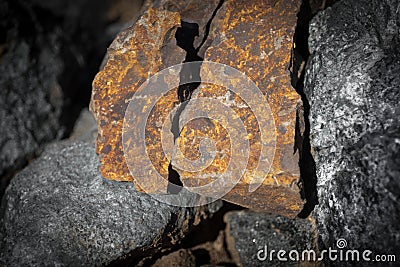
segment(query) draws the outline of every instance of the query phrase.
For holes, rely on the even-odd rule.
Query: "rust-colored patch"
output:
[[[119,34],[108,49],[105,66],[97,75],[94,80],[90,108],[96,119],[98,126],[97,151],[101,159],[101,172],[103,176],[109,179],[121,181],[134,181],[129,172],[123,152],[122,141],[122,129],[125,112],[131,98],[141,84],[158,71],[184,61],[186,52],[176,45],[175,34],[176,30],[181,24],[181,19],[199,24],[200,36],[196,38],[196,43],[200,43],[203,37],[205,27],[213,11],[218,5],[219,0],[212,0],[202,1],[200,5],[195,1],[157,0],[155,1],[145,1],[143,8],[144,12],[133,25]],[[158,125],[166,118],[166,114],[179,103],[176,92],[172,91],[154,107],[148,123],[147,132],[147,151],[155,167],[163,177],[167,177],[168,160],[162,152],[161,139]],[[191,17],[189,13],[194,12],[196,5],[199,9]]]
[[[295,184],[299,177],[298,156],[293,154],[295,137],[296,107],[301,99],[290,83],[290,74],[288,70],[291,57],[294,33],[300,1],[288,0],[264,0],[248,1],[226,0],[214,19],[209,37],[200,53],[205,52],[205,60],[223,63],[244,72],[255,82],[267,99],[272,111],[276,128],[277,143],[275,155],[270,172],[261,186],[253,193],[248,193],[249,177],[244,176],[239,183],[224,199],[254,209],[294,217],[302,207],[299,190]],[[203,35],[206,23],[219,1],[209,0],[209,8],[204,0],[201,5],[202,9],[190,20],[190,14],[195,8],[194,1],[176,3],[169,1],[146,2],[147,11],[136,21],[135,25],[120,33],[109,49],[107,63],[94,79],[91,107],[99,126],[99,134],[97,142],[97,151],[101,156],[101,172],[106,178],[122,181],[134,181],[135,177],[131,177],[125,161],[122,146],[122,125],[125,112],[129,100],[141,84],[153,74],[166,67],[180,63],[184,60],[185,52],[176,46],[174,36],[181,19],[200,24],[200,35]],[[231,155],[229,133],[212,120],[203,119],[187,124],[177,142],[185,156],[193,161],[199,157],[199,143],[193,136],[206,135],[215,140],[217,150],[225,153],[217,153],[211,165],[203,171],[205,175],[224,172]],[[157,103],[149,117],[146,131],[146,146],[149,157],[157,171],[167,180],[169,161],[162,151],[160,127],[170,112],[178,103],[176,91],[172,91]],[[260,155],[261,142],[257,122],[252,111],[241,103],[240,98],[233,96],[233,109],[242,120],[248,132],[246,137],[249,141],[251,150],[247,168],[250,172],[256,168]],[[227,94],[227,90],[214,85],[202,84],[195,92],[194,97],[220,97]],[[182,181],[187,185],[201,185],[210,180],[196,180],[190,173],[180,171]],[[165,191],[166,185],[153,184],[153,192]],[[207,75],[207,69],[202,68],[201,76]],[[200,44],[201,36],[195,40],[195,45]]]
[[[298,154],[294,155],[296,108],[300,100],[299,96],[291,85],[289,69],[294,33],[299,5],[299,1],[286,0],[276,1],[247,1],[227,0],[213,21],[210,38],[214,39],[210,47],[206,50],[204,60],[226,64],[243,72],[253,80],[266,97],[273,113],[276,129],[276,150],[271,169],[262,186],[252,193],[248,192],[248,186],[251,182],[250,178],[245,174],[235,188],[223,198],[228,201],[258,210],[294,217],[302,209],[303,202],[300,197],[299,189],[296,185],[300,175],[298,163]],[[197,119],[197,123],[188,124],[183,130],[178,143],[187,158],[194,158],[198,152],[198,145],[195,136],[207,136],[217,143],[217,154],[213,162],[199,174],[187,171],[180,171],[182,182],[187,186],[198,186],[213,181],[212,177],[225,172],[230,158],[230,143],[229,136],[222,130],[222,126],[210,120],[206,128],[202,127],[203,121]],[[248,162],[247,169],[251,171],[255,169],[260,156],[261,140],[256,118],[250,109],[245,107],[237,97],[233,97],[231,106],[242,120],[247,130],[251,150]],[[191,98],[208,97],[221,98],[229,90],[215,85],[203,84],[197,89],[195,95]],[[204,67],[201,73],[202,78],[209,75]],[[218,153],[223,150],[229,153]]]
[[[97,151],[101,156],[101,171],[104,177],[114,180],[123,181],[133,181],[125,161],[122,145],[122,125],[128,101],[141,84],[153,74],[166,67],[165,60],[170,64],[179,64],[184,60],[185,52],[173,46],[176,50],[172,53],[165,52],[164,55],[169,55],[168,60],[163,58],[161,50],[171,42],[175,42],[174,35],[176,28],[180,26],[180,13],[163,10],[150,9],[143,14],[133,26],[120,33],[108,50],[108,60],[103,70],[98,73],[93,83],[93,90],[91,102],[91,110],[95,115],[99,128],[99,132],[97,140]],[[164,100],[169,105],[173,105],[174,96]]]

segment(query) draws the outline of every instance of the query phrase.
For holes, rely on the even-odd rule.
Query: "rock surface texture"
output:
[[[213,84],[201,84],[191,98],[197,100],[204,97],[220,101],[234,111],[232,120],[238,116],[245,126],[247,134],[239,139],[249,141],[250,151],[248,159],[244,156],[238,161],[247,163],[246,172],[235,187],[223,199],[256,210],[295,217],[303,205],[297,184],[300,175],[298,154],[294,154],[295,140],[296,110],[300,104],[300,97],[290,83],[291,76],[289,71],[294,34],[300,1],[233,1],[226,0],[211,23],[209,39],[210,44],[205,52],[204,60],[225,64],[241,71],[253,81],[265,97],[257,100],[254,106],[239,97],[238,91],[243,90],[239,85],[232,82],[233,90],[225,81],[224,87]],[[220,124],[209,121],[199,120],[189,125],[182,130],[179,144],[185,152],[185,156],[191,159],[195,158],[198,151],[193,144],[197,145],[203,135],[212,138],[216,142],[218,150],[215,160],[205,169],[199,173],[180,171],[181,177],[184,184],[195,186],[203,185],[204,177],[212,177],[231,176],[227,169],[229,161],[241,151],[230,151],[235,141],[233,135]],[[266,158],[260,154],[264,145],[270,145],[272,137],[276,137],[276,148],[274,157],[267,159],[272,161],[269,173],[256,167]],[[259,103],[267,100],[272,113],[268,120],[273,120],[274,124],[269,126],[275,136],[268,135],[268,131],[259,128],[260,119],[255,114],[266,117],[270,114],[262,113]],[[223,75],[217,74],[203,65],[200,73],[203,81],[214,75],[221,80]],[[248,188],[258,176],[265,177],[260,187],[253,193]],[[187,109],[195,110],[199,108],[189,102]],[[260,138],[260,133],[264,134],[264,139]],[[182,117],[186,116],[184,110]]]
[[[314,250],[318,256],[317,239],[317,234],[314,223],[308,220],[300,219],[289,219],[284,217],[246,211],[236,211],[225,214],[225,219],[227,226],[227,242],[229,251],[239,259],[238,261],[244,266],[299,266],[312,264],[295,260],[290,260],[289,253],[292,249],[300,253],[305,250]],[[275,252],[271,261],[269,253],[273,250],[276,252],[280,250],[285,250],[288,261],[279,261]],[[257,255],[260,250],[264,251],[259,254],[260,260]],[[267,246],[267,251],[264,247]],[[263,260],[264,256],[267,259]]]
[[[9,179],[18,170],[39,154],[46,143],[68,135],[81,108],[89,103],[90,96],[90,85],[94,75],[97,71],[107,45],[114,37],[106,32],[106,20],[104,15],[110,0],[64,0],[44,1],[6,0],[0,2],[0,91],[0,199]]]
[[[147,8],[134,25],[120,33],[108,49],[107,61],[104,67],[98,74],[93,83],[93,90],[91,102],[91,107],[99,126],[99,135],[97,143],[97,150],[101,157],[101,171],[105,178],[122,181],[133,181],[128,169],[123,153],[122,134],[123,118],[130,99],[138,89],[141,84],[152,75],[161,70],[184,61],[186,52],[176,44],[175,35],[177,30],[181,25],[181,19],[185,18],[185,13],[188,9],[192,8],[196,1],[157,1],[153,3],[149,1],[144,4]],[[157,171],[164,177],[168,179],[168,159],[158,154],[162,152],[161,137],[157,132],[157,127],[152,128],[154,135],[150,140],[148,151],[150,158],[155,158]],[[159,120],[165,119],[163,114],[168,114],[178,102],[176,92],[166,95],[156,107],[154,112],[155,118],[149,123],[153,125],[157,124]],[[199,28],[205,27],[206,22],[204,18],[211,17],[213,9],[217,6],[216,1],[203,1],[208,3],[207,7],[191,13],[195,18],[191,19],[200,24]]]
[[[7,39],[0,47],[0,88],[1,92],[0,97],[0,177],[9,172],[21,167],[29,159],[35,156],[43,144],[51,140],[61,137],[63,130],[60,120],[63,102],[63,92],[56,77],[62,73],[63,67],[62,59],[58,55],[60,51],[60,34],[55,30],[41,36],[36,36],[40,24],[32,22],[35,18],[30,14],[22,14],[19,1],[12,2],[2,1],[0,7],[1,26],[5,31]],[[19,19],[24,16],[25,20]]]
[[[138,192],[132,183],[120,183],[103,179],[98,170],[99,164],[94,145],[79,141],[67,141],[49,146],[40,158],[33,162],[13,179],[7,190],[0,211],[0,262],[6,266],[40,266],[45,265],[70,266],[106,265],[122,258],[130,253],[130,263],[135,264],[147,256],[172,246],[190,230],[192,226],[220,207],[220,202],[197,208],[189,209],[174,207],[158,202],[149,195]]]
[[[275,1],[201,1],[200,8],[197,1],[146,1],[143,13],[133,26],[120,33],[108,50],[107,62],[94,80],[91,107],[99,127],[99,136],[97,142],[97,151],[101,157],[101,171],[104,177],[114,180],[138,182],[136,177],[131,177],[124,154],[123,148],[131,146],[138,136],[122,141],[124,116],[129,102],[145,80],[160,70],[178,63],[200,60],[219,62],[238,69],[250,77],[258,86],[271,107],[277,132],[276,152],[270,173],[256,192],[250,195],[248,188],[251,182],[249,177],[244,177],[230,194],[226,195],[226,200],[259,210],[277,213],[293,217],[299,212],[303,204],[297,184],[300,174],[298,163],[299,157],[294,152],[296,110],[300,102],[300,97],[290,83],[290,64],[294,33],[300,1],[279,0]],[[150,180],[145,188],[147,192],[166,192],[171,172],[171,159],[163,152],[161,131],[164,121],[171,119],[164,114],[170,114],[177,105],[190,97],[180,95],[178,100],[176,90],[171,90],[158,101],[148,118],[137,117],[137,122],[147,120],[146,137],[146,155],[135,157],[127,153],[128,165],[143,166],[142,162],[150,158],[155,170],[165,179],[156,183]],[[234,103],[231,108],[237,113],[247,128],[248,134],[243,140],[249,140],[251,150],[247,174],[254,172],[256,176],[265,177],[255,171],[260,158],[261,141],[256,119],[245,103],[235,96],[222,88],[203,84],[193,95],[197,98],[206,97],[226,100]],[[227,155],[219,154],[211,165],[201,174],[197,173],[200,177],[217,176],[224,171],[229,159],[229,140],[225,131],[216,125],[202,125],[196,129],[184,128],[178,142],[188,153],[184,155],[193,160],[199,153],[198,149],[199,140],[194,140],[190,134],[194,131],[215,139],[220,150],[228,150]],[[184,184],[195,187],[206,180],[198,181],[189,173],[177,170]],[[204,78],[209,70],[203,68],[200,73]],[[145,106],[143,113],[151,107]]]
[[[335,248],[337,239],[344,238],[347,242],[347,249],[369,249],[375,254],[399,253],[400,245],[400,207],[399,203],[400,191],[400,89],[400,2],[395,0],[375,1],[344,0],[317,15],[312,21],[310,28],[309,46],[312,53],[307,67],[305,83],[305,92],[310,103],[311,144],[316,164],[320,205],[315,208],[315,214],[320,234],[325,245]]]

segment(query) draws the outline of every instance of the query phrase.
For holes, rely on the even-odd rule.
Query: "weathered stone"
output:
[[[95,120],[92,113],[87,109],[89,108],[84,108],[81,112],[76,122],[72,133],[69,139],[72,140],[79,140],[89,142],[93,142],[96,140],[97,134],[97,128]]]
[[[50,1],[32,0],[6,0],[0,2],[0,92],[0,200],[9,181],[16,172],[34,158],[40,154],[46,143],[69,135],[75,120],[79,113],[80,109],[87,105],[90,98],[90,85],[103,56],[106,46],[115,37],[108,34],[107,27],[114,27],[114,22],[106,23],[104,14],[111,0],[54,0]]]
[[[261,140],[258,121],[253,112],[259,107],[250,106],[241,99],[232,91],[217,85],[203,84],[193,94],[192,99],[205,97],[217,99],[235,111],[234,116],[238,115],[246,127],[247,135],[242,138],[248,140],[250,144],[250,156],[247,160],[244,155],[241,161],[248,162],[247,171],[234,189],[224,196],[225,200],[257,210],[294,217],[302,207],[303,202],[300,197],[299,190],[296,184],[300,175],[298,163],[298,154],[294,154],[296,111],[300,101],[299,96],[291,85],[289,68],[293,43],[293,37],[297,19],[296,15],[299,7],[299,1],[225,1],[212,23],[209,39],[213,41],[206,51],[204,60],[222,63],[240,70],[254,81],[266,98],[271,108],[276,129],[276,150],[270,172],[263,173],[256,168],[260,160],[262,142],[273,142],[269,140]],[[241,153],[230,151],[231,147],[230,132],[224,129],[222,125],[209,120],[197,120],[183,128],[179,141],[179,145],[185,156],[193,160],[200,155],[198,147],[202,135],[213,139],[216,143],[218,153],[213,162],[199,174],[187,171],[179,171],[184,184],[192,186],[199,186],[206,182],[214,181],[212,177],[218,177],[224,174],[233,153]],[[249,192],[248,187],[253,182],[251,178],[252,174],[265,177],[262,185],[255,192]],[[213,71],[203,66],[201,70],[202,81],[213,75]],[[190,101],[186,108],[196,110],[196,106],[191,106]],[[184,110],[182,117],[187,116]]]
[[[170,254],[169,254],[162,257],[153,264],[152,267],[161,267],[165,266],[182,267],[193,267],[197,266],[196,264],[196,260],[194,256],[190,250],[186,249],[181,249]]]
[[[0,93],[0,177],[21,167],[30,159],[38,154],[45,143],[61,137],[64,130],[60,121],[63,102],[63,93],[57,78],[62,72],[64,67],[59,52],[59,48],[62,42],[57,33],[57,29],[39,34],[37,28],[41,26],[33,23],[33,15],[23,13],[23,9],[17,1],[11,3],[3,0],[0,4],[0,27],[6,42],[0,45]],[[2,178],[1,183],[7,183]],[[4,191],[2,185],[0,191]]]
[[[326,246],[336,248],[336,242],[340,237],[347,240],[347,249],[370,249],[374,254],[398,254],[400,241],[400,208],[399,204],[400,190],[400,123],[399,119],[400,111],[400,55],[399,51],[400,39],[400,2],[394,0],[374,1],[360,0],[344,0],[316,16],[311,23],[309,44],[312,54],[307,67],[305,86],[305,92],[310,103],[311,143],[316,164],[320,205],[317,206],[314,212],[322,239]]]
[[[207,8],[200,9],[196,12],[192,12],[197,1],[148,1],[143,5],[147,9],[134,25],[120,33],[109,48],[107,56],[107,62],[94,81],[91,108],[95,115],[99,128],[99,136],[97,142],[97,150],[101,157],[102,164],[101,171],[106,178],[123,181],[132,181],[134,177],[130,175],[123,153],[122,142],[122,126],[126,108],[129,100],[143,82],[152,75],[164,68],[183,62],[187,53],[177,46],[174,36],[177,29],[181,24],[181,18],[199,24],[199,29],[206,27],[207,18],[211,16],[213,8],[217,5],[217,1],[201,1]],[[164,114],[168,114],[178,102],[175,91],[165,96],[155,108],[155,119],[149,121],[151,136],[148,148],[150,158],[154,160],[157,171],[167,179],[169,160],[164,156],[159,155],[162,151],[160,134],[156,125],[165,118]],[[193,17],[189,17],[188,11]]]
[[[238,258],[242,266],[301,266],[313,266],[311,262],[307,262],[301,261],[301,253],[305,250],[314,250],[318,256],[317,235],[314,222],[310,220],[298,219],[289,219],[284,217],[246,211],[236,211],[227,213],[224,218],[227,224],[227,242],[229,251]],[[295,260],[290,260],[289,253],[292,249],[300,253],[299,261]],[[285,249],[287,261],[279,261],[277,257],[277,252]],[[273,260],[270,260],[270,253],[274,249]],[[259,255],[262,260],[258,259],[257,254],[261,249],[262,251]],[[296,257],[294,253],[292,256]],[[262,259],[266,256],[265,260]]]
[[[147,194],[138,192],[132,183],[121,183],[104,179],[98,171],[99,163],[93,144],[67,141],[49,146],[42,155],[16,176],[8,187],[0,211],[0,262],[6,266],[72,266],[105,265],[128,255],[131,262],[139,262],[142,258],[174,245],[196,224],[203,218],[219,209],[221,201],[207,206],[188,209],[170,206],[159,202]],[[192,198],[194,195],[187,196],[182,192],[182,198]]]
[[[166,0],[146,0],[143,5],[143,9],[153,8],[161,10],[166,10],[179,13],[182,21],[190,23],[196,23],[199,27],[199,32],[197,37],[195,37],[194,43],[194,47],[197,48],[201,46],[207,47],[207,40],[204,40],[205,43],[203,45],[203,40],[206,34],[206,29],[208,21],[211,19],[213,13],[217,8],[219,4],[220,0],[212,0],[198,1],[192,0],[186,1],[178,0],[180,1]],[[201,55],[204,53],[200,53],[200,57]]]
[[[150,9],[142,15],[134,25],[119,34],[108,50],[108,60],[103,70],[98,73],[93,83],[93,90],[91,102],[91,109],[94,113],[99,127],[99,133],[97,141],[97,150],[101,157],[101,173],[107,178],[123,181],[132,181],[123,153],[122,140],[122,130],[123,120],[128,102],[138,87],[150,76],[164,67],[161,52],[161,48],[165,46],[164,41],[169,32],[174,31],[180,24],[180,15],[174,12]],[[176,56],[175,64],[182,62],[184,57],[184,50]],[[173,107],[175,97],[171,95],[169,99],[164,101]],[[173,39],[173,34],[168,36]],[[166,41],[172,42],[171,38]]]
[[[130,176],[122,145],[130,146],[132,139],[122,142],[123,120],[129,101],[142,83],[153,74],[166,67],[185,61],[192,61],[190,51],[186,54],[178,45],[182,47],[188,44],[176,44],[173,38],[182,21],[199,25],[199,37],[194,39],[193,48],[200,57],[205,52],[205,60],[219,62],[234,67],[248,75],[258,86],[271,107],[275,124],[278,132],[275,158],[272,163],[271,171],[260,188],[251,195],[246,188],[251,184],[249,176],[244,177],[230,194],[224,198],[229,201],[259,210],[277,213],[293,217],[298,213],[303,204],[296,183],[299,179],[298,155],[294,155],[294,139],[296,115],[296,108],[299,103],[299,96],[291,86],[289,69],[295,24],[300,1],[279,1],[225,1],[219,11],[218,1],[186,2],[148,1],[143,5],[147,9],[132,27],[119,34],[109,49],[107,63],[94,80],[91,107],[99,126],[99,136],[97,142],[97,150],[101,157],[102,164],[101,171],[106,178],[123,181],[134,181],[138,178]],[[140,120],[147,119],[146,138],[146,151],[155,169],[165,179],[156,183],[149,180],[146,191],[155,193],[166,192],[171,158],[165,155],[162,149],[162,125],[179,102],[175,91],[172,90],[158,101],[148,118],[136,118]],[[235,96],[233,109],[237,112],[247,128],[249,141],[251,145],[248,173],[254,172],[260,157],[261,140],[256,120],[250,108],[242,108],[243,103]],[[228,93],[222,88],[204,85],[196,91],[196,97],[207,96],[217,98]],[[185,134],[191,131],[187,126],[182,132],[179,142],[187,151],[186,156],[195,157],[199,154],[196,145],[185,145],[193,139],[185,139]],[[210,170],[223,171],[230,155],[221,157],[203,173],[208,176]],[[228,145],[227,133],[214,125],[209,129],[211,137],[217,131],[223,134],[217,137],[224,142],[219,148],[224,151]],[[177,169],[186,184],[199,184],[192,176]],[[215,16],[210,28],[212,33],[205,40],[207,23],[214,11]],[[140,168],[142,158],[133,158],[128,151],[128,156]],[[203,78],[211,71],[203,68],[200,73]]]

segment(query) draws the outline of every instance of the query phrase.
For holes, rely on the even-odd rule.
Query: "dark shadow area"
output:
[[[192,23],[181,21],[181,27],[178,28],[175,35],[176,40],[179,47],[186,51],[185,59],[183,63],[193,62],[193,64],[183,66],[180,73],[180,83],[177,94],[180,105],[176,113],[173,117],[171,131],[174,137],[174,143],[180,134],[179,125],[179,120],[182,113],[189,101],[194,90],[201,84],[200,69],[203,58],[198,55],[200,49],[207,39],[208,37],[212,21],[216,14],[223,4],[225,0],[221,0],[216,8],[213,12],[209,20],[206,25],[206,29],[201,44],[196,49],[194,46],[195,39],[199,34],[199,25],[196,23]],[[180,191],[179,187],[183,186],[182,182],[178,173],[173,167],[170,162],[168,169],[168,180],[171,184],[168,185],[167,192],[173,194],[178,194]]]
[[[106,16],[109,7],[113,2],[109,0],[55,1],[20,0],[8,0],[0,2],[0,63],[10,65],[3,70],[1,82],[2,98],[9,104],[2,108],[4,117],[0,118],[7,127],[0,143],[0,149],[10,142],[13,144],[6,156],[11,162],[0,170],[0,198],[14,175],[40,154],[47,143],[69,137],[73,129],[75,122],[83,108],[88,107],[91,95],[91,83],[114,36],[106,33],[109,26]],[[4,136],[14,128],[16,128],[14,137]],[[10,118],[14,118],[14,122],[10,122]]]
[[[172,119],[171,131],[174,137],[174,143],[180,134],[179,125],[179,118],[189,101],[192,93],[200,84],[200,70],[202,58],[198,56],[194,46],[194,40],[199,34],[199,28],[198,24],[181,21],[181,26],[177,30],[175,36],[178,46],[186,51],[185,61],[182,63],[191,62],[200,62],[197,64],[183,65],[180,74],[180,83],[177,94],[178,99],[181,104],[178,108]],[[173,194],[178,194],[182,188],[183,184],[177,171],[173,169],[171,162],[168,168],[168,179],[169,183],[167,188],[167,192]]]
[[[145,252],[139,249],[135,250],[108,265],[112,267],[127,266],[151,266],[155,264],[157,260],[181,249],[190,249],[196,258],[196,265],[199,266],[210,264],[210,256],[207,250],[203,249],[191,249],[196,246],[207,242],[211,242],[216,240],[220,232],[226,228],[226,224],[223,219],[225,214],[230,211],[246,209],[242,207],[228,202],[223,201],[223,206],[211,217],[203,220],[196,226],[177,244],[171,245],[169,236],[160,236],[163,244],[163,250],[149,251]],[[163,231],[164,233],[168,233],[173,230],[175,223],[179,218],[172,216],[169,223],[170,230]],[[221,266],[236,266],[229,263]],[[223,248],[228,252],[226,243]],[[197,265],[197,263],[201,263],[201,265]]]
[[[303,104],[303,114],[298,111],[296,125],[296,145],[295,152],[297,148],[300,155],[299,163],[300,171],[300,185],[302,198],[306,200],[306,202],[298,217],[302,218],[306,218],[310,215],[314,208],[318,203],[317,186],[317,180],[315,162],[311,153],[310,136],[310,124],[309,120],[310,104],[304,92],[305,64],[306,64],[310,55],[308,46],[309,28],[309,24],[313,16],[311,7],[308,0],[303,0],[298,15],[298,19],[294,37],[294,41],[296,45],[293,50],[292,59],[292,85],[301,97]],[[300,124],[300,120],[304,120],[304,132],[301,134]],[[303,115],[304,118],[299,117]]]

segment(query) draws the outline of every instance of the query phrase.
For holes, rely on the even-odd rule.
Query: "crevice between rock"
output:
[[[310,55],[308,44],[309,30],[309,24],[313,16],[309,0],[303,0],[298,15],[298,19],[294,37],[294,46],[292,54],[291,79],[292,86],[296,89],[297,93],[301,96],[302,104],[302,108],[298,108],[296,118],[295,153],[298,149],[299,156],[300,178],[300,187],[302,198],[306,201],[303,208],[297,216],[301,218],[306,218],[310,215],[314,208],[318,203],[317,188],[317,180],[315,162],[311,152],[310,137],[310,123],[309,118],[310,104],[304,92],[304,88],[305,66]]]
[[[208,37],[212,21],[225,0],[221,0],[213,12],[206,25],[206,29],[201,43],[196,49],[194,46],[195,39],[199,34],[199,25],[195,23],[186,22],[182,20],[181,25],[177,30],[175,36],[177,44],[179,47],[186,51],[185,61],[182,63],[193,62],[193,64],[183,66],[180,73],[180,84],[178,87],[177,94],[180,105],[172,118],[172,122],[171,131],[174,137],[174,144],[180,133],[179,126],[179,121],[180,117],[190,100],[192,93],[201,85],[200,69],[202,64],[203,58],[198,55],[200,49],[206,41]],[[169,182],[167,192],[171,194],[178,194],[181,190],[183,186],[179,173],[174,169],[171,161],[168,168],[168,180]]]

